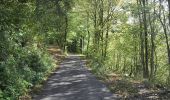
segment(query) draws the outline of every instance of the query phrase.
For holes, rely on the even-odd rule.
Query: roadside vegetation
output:
[[[5,100],[16,100],[23,95],[27,95],[32,87],[42,82],[50,72],[56,68],[56,61],[53,56],[49,54],[48,47],[51,45],[56,45],[61,51],[63,53],[67,54],[68,52],[75,53],[80,53],[86,55],[89,66],[96,75],[104,79],[107,84],[109,78],[111,81],[113,77],[108,75],[116,74],[120,78],[114,82],[111,82],[110,88],[115,92],[128,92],[123,94],[129,94],[130,96],[140,91],[139,88],[136,89],[134,81],[136,81],[140,84],[148,84],[153,88],[149,89],[158,88],[165,96],[169,96],[170,76],[170,18],[170,4],[169,0],[1,0],[0,3],[0,99]]]

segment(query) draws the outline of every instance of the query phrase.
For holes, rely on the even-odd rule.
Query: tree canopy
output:
[[[169,86],[170,84],[170,4],[169,0],[1,0],[0,3],[0,98],[7,100],[17,100],[19,96],[23,95],[28,93],[32,86],[41,82],[46,75],[54,69],[55,63],[51,56],[47,52],[46,48],[50,45],[57,45],[65,53],[81,53],[87,56],[90,61],[91,67],[99,74],[106,74],[115,72],[123,75],[127,74],[129,77],[133,77],[147,79],[152,82]]]

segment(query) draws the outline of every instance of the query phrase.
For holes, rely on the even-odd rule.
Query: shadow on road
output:
[[[37,95],[36,94],[33,98],[33,100],[111,100],[118,99],[118,96],[114,95],[111,93],[110,92],[103,83],[97,80],[94,75],[91,74],[85,67],[85,61],[81,60],[79,55],[69,55],[60,65],[60,69],[54,73],[55,74],[51,77],[49,79],[44,86],[42,92]]]

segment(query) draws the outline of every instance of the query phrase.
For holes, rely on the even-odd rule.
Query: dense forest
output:
[[[53,58],[47,51],[48,46],[53,45],[57,45],[62,50],[65,55],[69,53],[80,53],[85,55],[90,62],[90,66],[94,72],[100,75],[111,73],[117,73],[122,75],[139,79],[145,79],[154,84],[158,84],[166,86],[170,86],[170,0],[0,0],[0,100],[17,100],[20,96],[25,95],[30,92],[30,89],[37,84],[40,84],[49,73],[54,70],[56,66]]]

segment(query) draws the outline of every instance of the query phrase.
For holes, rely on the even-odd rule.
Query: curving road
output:
[[[96,77],[89,72],[85,67],[85,61],[81,60],[79,56],[73,55],[69,55],[60,65],[60,69],[54,73],[54,75],[50,77],[48,81],[46,82],[42,91],[42,92],[37,95],[36,94],[33,98],[33,100],[113,100],[118,99],[118,97],[110,92],[109,90],[103,83],[96,79]]]

